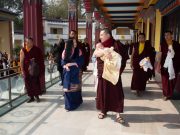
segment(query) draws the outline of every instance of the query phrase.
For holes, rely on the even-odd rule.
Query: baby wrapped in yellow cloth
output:
[[[114,51],[114,47],[108,48],[102,47],[104,46],[100,43],[99,42],[96,46],[96,50],[97,48],[98,50],[103,52],[104,55],[99,58],[103,61],[104,61],[104,65],[102,77],[107,80],[111,82],[114,85],[116,85],[119,79],[120,70],[122,57],[121,56],[121,55]],[[109,59],[105,56],[109,53],[110,53],[112,57],[113,58]]]

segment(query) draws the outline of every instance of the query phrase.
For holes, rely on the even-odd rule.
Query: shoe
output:
[[[120,116],[119,116],[117,117],[116,118],[116,122],[121,124],[125,124],[125,120]]]
[[[168,100],[168,97],[163,96],[163,100],[166,101]]]
[[[40,101],[40,99],[38,95],[36,98],[36,102],[39,103]]]
[[[40,101],[40,99],[36,99],[36,102],[39,103]]]
[[[28,103],[34,102],[34,98],[30,98],[27,102]]]
[[[101,112],[101,113],[98,114],[98,118],[100,119],[104,119],[106,116],[106,114],[105,114]]]
[[[138,89],[136,92],[136,96],[139,97],[141,96],[141,93]]]

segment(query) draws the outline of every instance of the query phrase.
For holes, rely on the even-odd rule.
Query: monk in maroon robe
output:
[[[103,119],[106,115],[108,111],[112,111],[117,113],[116,117],[116,121],[120,123],[124,123],[124,121],[122,117],[121,118],[120,113],[122,113],[124,108],[124,95],[122,86],[121,75],[125,67],[125,62],[124,61],[128,59],[124,57],[125,55],[124,50],[123,52],[122,46],[117,43],[113,38],[111,34],[111,31],[106,28],[106,29],[101,30],[100,35],[101,45],[102,43],[103,47],[114,47],[114,50],[122,56],[122,62],[121,66],[119,79],[116,85],[114,85],[110,82],[102,78],[104,63],[100,58],[103,54],[101,54],[101,52],[96,49],[94,53],[97,58],[98,79],[97,94],[96,101],[96,105],[97,109],[101,111],[98,116],[99,119]],[[111,59],[112,57],[113,56],[109,53],[110,54],[106,54],[106,58]]]
[[[151,61],[152,52],[152,48],[149,42],[150,41],[145,41],[145,35],[144,33],[140,33],[139,36],[139,42],[135,44],[134,43],[133,50],[131,57],[131,67],[133,70],[133,74],[131,84],[131,88],[132,90],[136,90],[137,97],[138,95],[139,97],[142,93],[142,91],[145,91],[146,87],[146,83],[149,77],[149,73],[148,72],[152,72],[148,69],[148,71],[147,72],[145,71],[143,69],[139,64],[141,60],[147,57],[151,58],[150,59],[151,62],[152,60]]]
[[[180,44],[177,42],[173,40],[172,32],[171,31],[167,31],[166,33],[165,31],[165,41],[161,44],[160,48],[161,56],[161,62],[160,60],[161,66],[161,71],[162,85],[163,95],[163,99],[166,100],[172,97],[174,89],[176,82],[177,76],[180,71]],[[168,53],[169,49],[168,49],[171,45],[173,49],[175,54],[174,55],[173,59],[172,57],[174,72],[175,70],[175,78],[173,79],[169,79],[169,77],[168,68],[164,68],[164,64]]]
[[[41,76],[44,75],[45,69],[43,57],[42,51],[37,47],[34,45],[33,44],[33,39],[31,38],[26,38],[25,41],[25,47],[21,50],[20,55],[20,59],[22,75],[23,75],[25,83],[25,87],[27,91],[27,93],[30,98],[27,102],[29,103],[34,101],[35,100],[34,97],[35,97],[37,102],[40,102],[39,95],[43,94],[42,93],[42,89],[44,88],[41,88],[40,79]],[[35,62],[38,64],[39,68],[39,74],[38,76],[34,76],[30,75],[28,68],[29,68],[30,62],[30,60],[33,58],[35,58]]]
[[[85,37],[84,42],[82,45],[83,50],[84,62],[82,69],[84,71],[88,70],[87,69],[88,64],[89,66],[90,54],[90,47],[88,43],[87,42],[87,37],[86,39]]]

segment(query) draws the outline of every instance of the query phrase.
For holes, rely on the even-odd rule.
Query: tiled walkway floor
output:
[[[128,65],[122,76],[124,90],[125,96],[125,110],[123,116],[127,122],[125,126],[123,126],[115,122],[114,121],[114,113],[110,112],[108,113],[108,117],[100,121],[97,117],[97,111],[95,105],[95,100],[96,92],[94,88],[94,77],[91,72],[88,72],[83,75],[83,97],[84,103],[76,111],[68,112],[64,111],[64,104],[62,88],[57,84],[47,90],[47,93],[41,97],[42,102],[38,103],[33,103],[29,104],[25,103],[7,114],[0,118],[0,135],[67,135],[180,135],[180,116],[178,112],[174,106],[170,101],[162,101],[162,94],[161,90],[155,81],[151,81],[147,86],[147,90],[142,97],[136,97],[132,91],[131,93],[130,86],[132,72],[129,67]]]

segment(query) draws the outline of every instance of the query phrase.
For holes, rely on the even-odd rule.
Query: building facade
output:
[[[51,45],[53,45],[56,43],[58,43],[59,39],[62,39],[67,40],[68,38],[69,30],[68,25],[68,20],[52,19],[43,19],[43,40]],[[119,27],[113,30],[112,29],[112,33],[113,37],[117,40],[121,40],[123,42],[132,40],[133,36],[133,30],[132,30],[127,27]],[[78,39],[82,41],[86,38],[86,21],[84,20],[79,20],[78,25]],[[14,44],[22,44],[24,38],[23,31],[16,31],[14,35]],[[94,48],[95,38],[95,23],[93,23],[92,28],[92,42]]]
[[[13,33],[14,35],[13,28],[13,21],[15,18],[17,14],[14,13],[9,11],[6,9],[1,9],[0,7],[0,30],[1,28],[0,33],[0,51],[3,52],[7,52],[5,53],[9,54],[10,57],[12,57],[13,41]]]

